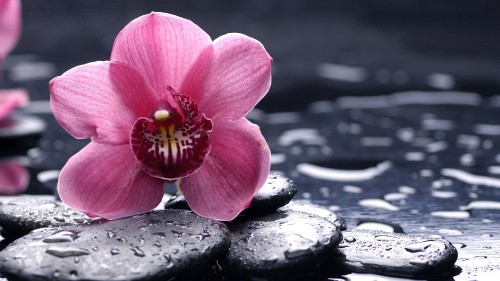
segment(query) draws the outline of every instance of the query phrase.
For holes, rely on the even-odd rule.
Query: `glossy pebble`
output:
[[[190,269],[197,271],[227,252],[230,241],[230,235],[226,226],[222,223],[200,217],[189,211],[183,210],[162,210],[111,221],[95,221],[89,224],[37,230],[19,239],[0,252],[0,273],[8,278],[24,280],[167,280],[187,274]]]

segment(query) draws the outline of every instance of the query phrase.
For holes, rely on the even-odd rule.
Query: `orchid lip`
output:
[[[203,163],[210,150],[209,135],[212,129],[212,121],[204,116],[198,113],[197,107],[189,97],[179,94],[172,94],[177,105],[168,104],[165,100],[161,100],[150,118],[142,117],[136,120],[131,133],[131,147],[135,157],[145,172],[154,177],[169,180],[174,180],[191,175],[199,169]]]

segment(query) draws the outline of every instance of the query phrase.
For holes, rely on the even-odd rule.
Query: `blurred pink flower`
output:
[[[61,171],[58,188],[61,199],[70,206],[91,215],[113,219],[151,210],[162,200],[164,182],[177,182],[191,209],[199,215],[219,220],[232,220],[250,204],[253,196],[265,182],[270,168],[270,151],[258,127],[244,117],[268,91],[271,83],[271,58],[260,42],[241,34],[226,34],[212,41],[206,33],[191,21],[166,13],[152,13],[133,20],[120,32],[115,41],[110,61],[96,62],[75,67],[50,82],[51,109],[59,123],[75,138],[91,138],[91,142],[69,160]]]
[[[20,31],[21,27],[21,6],[19,0],[0,0],[0,67],[1,67],[3,60],[16,44],[19,38]]]
[[[26,90],[22,89],[11,89],[9,90],[0,90],[0,120],[4,119],[15,109],[19,107],[27,104],[29,100],[29,96]]]
[[[29,174],[26,168],[22,165],[16,161],[11,160],[11,161],[0,162],[0,194],[8,195],[20,193],[26,190],[28,186],[29,180]]]
[[[0,79],[1,77],[1,69],[3,61],[8,54],[16,44],[19,37],[21,26],[21,6],[19,0],[0,0]],[[5,118],[15,109],[20,106],[25,105],[28,101],[28,95],[26,91],[21,89],[15,89],[13,90],[0,90],[0,120]]]

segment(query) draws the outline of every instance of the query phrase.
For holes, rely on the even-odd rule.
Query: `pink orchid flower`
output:
[[[0,90],[0,120],[7,118],[9,114],[17,108],[23,106],[27,104],[29,100],[29,96],[26,90],[22,89],[11,89],[7,90]]]
[[[28,186],[29,180],[29,173],[27,169],[21,164],[17,161],[10,161],[0,162],[0,194],[8,195],[20,193],[26,190]]]
[[[21,6],[19,0],[0,0],[0,66],[7,55],[13,48],[16,44],[19,38],[21,26]]]
[[[271,58],[260,42],[241,34],[226,34],[213,41],[202,29],[190,21],[173,15],[162,13],[152,13],[133,20],[119,34],[114,43],[110,61],[95,62],[75,67],[50,82],[52,112],[63,128],[76,138],[91,138],[91,142],[68,161],[61,171],[58,183],[60,197],[67,205],[90,215],[114,219],[152,210],[162,200],[164,182],[176,182],[192,210],[202,216],[225,221],[233,219],[250,204],[253,196],[265,182],[270,168],[270,151],[258,127],[244,117],[268,91],[271,83]]]

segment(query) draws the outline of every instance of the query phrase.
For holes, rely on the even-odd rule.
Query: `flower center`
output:
[[[199,169],[210,150],[209,139],[209,134],[212,128],[212,121],[199,113],[196,105],[188,96],[172,93],[172,99],[170,99],[170,103],[164,100],[159,101],[157,107],[153,112],[150,117],[142,117],[136,120],[131,133],[131,147],[136,159],[141,165],[143,170],[152,176],[174,181],[177,179],[190,175]],[[172,101],[178,104],[171,105]]]

